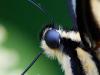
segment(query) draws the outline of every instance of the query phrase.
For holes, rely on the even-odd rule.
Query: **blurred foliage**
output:
[[[22,71],[23,71],[25,67],[29,64],[37,53],[41,50],[40,45],[39,37],[39,33],[45,24],[51,23],[50,22],[50,18],[49,18],[42,13],[41,12],[40,10],[35,7],[35,6],[30,4],[27,0],[0,0],[0,25],[4,27],[6,31],[6,38],[2,45],[0,43],[0,50],[8,52],[8,56],[9,55],[16,55],[18,60],[15,67],[14,65],[13,68],[9,70],[7,72],[9,71],[9,74],[10,75],[19,75],[15,73],[14,73],[15,71],[20,73]],[[69,30],[71,22],[67,11],[66,0],[37,0],[48,12],[48,14],[53,16],[55,20],[55,24],[56,22],[59,26],[60,25],[67,27]],[[61,69],[59,64],[58,64],[57,60],[51,60],[44,55],[42,55],[32,68],[29,70],[27,75],[63,75],[63,73]],[[9,58],[8,62],[12,61],[12,60],[16,58]],[[0,59],[4,60],[6,59],[2,58]],[[13,54],[9,54],[9,53],[13,52],[11,53]],[[8,73],[7,74],[4,75],[7,75],[8,75]],[[5,49],[7,50],[4,50]],[[19,71],[20,69],[20,72]]]

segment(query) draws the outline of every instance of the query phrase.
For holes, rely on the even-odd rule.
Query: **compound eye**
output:
[[[60,42],[60,34],[55,30],[48,30],[45,35],[44,39],[45,39],[47,45],[51,48],[59,48]]]

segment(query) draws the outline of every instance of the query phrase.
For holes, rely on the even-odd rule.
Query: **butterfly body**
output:
[[[52,28],[52,26],[49,28],[50,27],[45,28],[44,31],[43,35],[44,35],[41,40],[41,48],[43,48],[46,55],[49,57],[58,59],[58,60],[62,66],[62,68],[65,72],[65,75],[69,74],[70,75],[92,75],[96,74],[94,75],[99,75],[99,72],[96,64],[99,64],[98,59],[94,60],[93,57],[93,56],[97,57],[91,53],[93,52],[88,50],[84,50],[86,49],[80,44],[82,44],[81,39],[79,32],[75,31],[67,31],[63,29],[63,27],[58,26],[58,29],[54,28]],[[47,34],[45,33],[47,33],[49,29],[52,30],[50,31],[54,30],[58,32],[56,33],[58,33],[60,37],[59,39],[59,43],[60,47],[53,48],[51,47],[47,44],[45,39],[44,38]],[[54,36],[54,35],[55,34],[51,35]],[[51,43],[50,41],[49,43]]]
[[[73,24],[73,28],[70,30],[65,29],[65,28],[54,23],[51,23],[45,26],[41,32],[40,35],[40,41],[41,47],[46,55],[50,58],[54,59],[58,59],[58,61],[61,65],[62,70],[64,71],[65,75],[100,75],[100,50],[99,52],[100,46],[100,26],[98,22],[97,24],[98,19],[96,19],[95,13],[94,9],[93,11],[92,9],[94,5],[92,3],[93,0],[67,0],[68,2],[68,9],[70,9],[69,12],[70,13]],[[30,2],[32,3],[37,7],[46,15],[48,14],[46,13],[34,0]],[[94,0],[96,1],[98,0]]]

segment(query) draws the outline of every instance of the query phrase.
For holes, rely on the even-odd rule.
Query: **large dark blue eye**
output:
[[[59,48],[60,42],[60,35],[55,29],[53,30],[48,30],[45,35],[44,38],[47,44],[50,48]]]

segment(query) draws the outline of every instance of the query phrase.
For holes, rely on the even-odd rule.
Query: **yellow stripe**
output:
[[[79,48],[76,48],[77,53],[79,58],[81,62],[83,67],[86,74],[87,75],[99,75],[95,62],[92,60],[92,56],[84,50],[83,49],[78,47]]]

